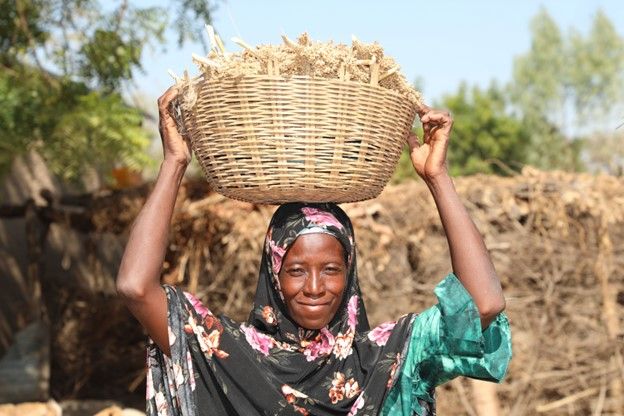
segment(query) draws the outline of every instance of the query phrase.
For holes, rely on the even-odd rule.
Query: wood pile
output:
[[[454,179],[457,190],[485,240],[504,287],[513,335],[514,356],[505,382],[495,387],[500,415],[624,415],[623,315],[624,311],[624,178],[541,171],[526,166],[520,175],[506,178],[482,175]],[[435,302],[432,289],[452,269],[447,244],[433,200],[426,186],[418,181],[387,187],[377,200],[342,205],[355,226],[359,275],[369,317],[373,325],[411,311],[420,311]],[[261,206],[230,200],[208,191],[203,180],[184,182],[172,224],[171,242],[163,269],[163,280],[197,293],[215,313],[224,313],[241,321],[247,317],[255,288],[264,235],[275,206]],[[52,381],[54,391],[70,393],[75,397],[92,396],[98,389],[116,400],[132,391],[139,404],[143,394],[143,336],[139,327],[109,291],[82,293],[54,284],[45,293],[61,306],[49,309],[53,328]],[[91,210],[92,233],[116,241],[122,248],[131,224],[147,194],[118,192],[98,199]],[[478,415],[480,385],[459,379],[438,389],[438,406],[440,415]]]

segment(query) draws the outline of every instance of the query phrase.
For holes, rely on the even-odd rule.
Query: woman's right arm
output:
[[[128,241],[121,262],[116,281],[117,292],[131,312],[147,331],[149,335],[165,354],[170,355],[167,322],[167,299],[160,282],[160,278],[169,238],[169,229],[178,190],[187,166],[191,158],[190,146],[178,132],[174,121],[168,111],[169,104],[177,94],[176,88],[170,88],[159,98],[160,132],[163,143],[164,157],[155,185],[145,204],[132,225]]]

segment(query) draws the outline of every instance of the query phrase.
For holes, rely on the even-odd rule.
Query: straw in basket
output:
[[[268,58],[265,74],[252,74],[235,77],[209,77],[207,72],[194,79],[180,80],[185,94],[192,97],[192,105],[180,106],[177,114],[180,127],[190,139],[193,150],[210,184],[215,191],[232,198],[256,203],[277,204],[294,201],[321,202],[352,202],[375,198],[384,188],[394,171],[415,116],[417,105],[398,92],[380,86],[380,66],[373,55],[369,62],[370,78],[367,83],[350,80],[347,65],[341,65],[336,79],[318,78],[302,75],[283,76],[280,72],[280,60]],[[396,69],[389,74],[382,74],[384,78],[396,73]]]

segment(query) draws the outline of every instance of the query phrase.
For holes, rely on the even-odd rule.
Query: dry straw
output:
[[[282,35],[283,44],[252,47],[236,37],[231,40],[242,47],[242,52],[228,53],[212,28],[208,25],[208,33],[213,47],[207,57],[192,55],[201,72],[196,78],[174,76],[181,91],[175,114],[183,133],[189,137],[195,154],[213,189],[226,196],[250,202],[276,204],[292,201],[327,202],[350,202],[374,198],[381,192],[393,173],[418,108],[422,105],[420,94],[407,83],[393,59],[385,55],[379,43],[365,44],[353,37],[351,45],[313,42],[305,32],[295,42]]]

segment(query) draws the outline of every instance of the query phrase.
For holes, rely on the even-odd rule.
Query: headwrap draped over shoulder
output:
[[[377,414],[388,391],[396,380],[408,342],[413,314],[405,315],[398,320],[370,329],[358,281],[354,231],[350,219],[338,205],[331,203],[289,203],[280,206],[273,215],[266,234],[253,308],[246,323],[238,323],[225,316],[216,317],[194,297],[177,287],[164,285],[167,294],[169,335],[171,358],[163,355],[153,342],[148,350],[147,405],[149,415],[370,415]],[[319,330],[302,329],[289,315],[280,292],[278,274],[283,260],[289,248],[299,236],[308,233],[327,233],[337,238],[344,248],[348,274],[341,305],[329,325]],[[160,389],[152,380],[167,379],[168,387]]]

